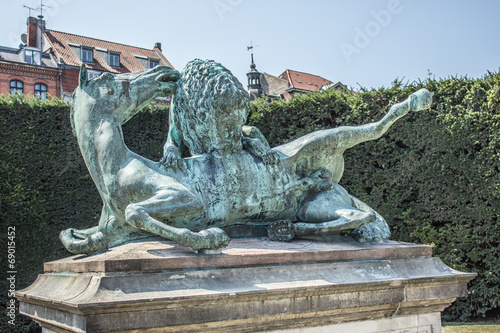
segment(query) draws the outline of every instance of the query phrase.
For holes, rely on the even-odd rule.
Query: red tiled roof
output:
[[[44,33],[54,52],[66,65],[75,66],[79,67],[82,63],[71,47],[68,43],[79,45],[93,49],[94,63],[90,64],[86,62],[87,68],[102,71],[117,73],[125,73],[138,71],[146,69],[140,63],[136,57],[136,55],[156,60],[160,60],[160,65],[167,65],[173,67],[172,65],[161,52],[157,47],[151,50],[122,44],[57,31],[47,29]],[[120,54],[120,68],[111,67],[99,54],[96,49],[103,49]]]
[[[332,82],[319,76],[301,72],[291,70],[287,69],[278,77],[288,81],[290,85],[290,89],[294,88],[297,89],[312,91],[317,91],[323,86],[327,85],[332,84]]]

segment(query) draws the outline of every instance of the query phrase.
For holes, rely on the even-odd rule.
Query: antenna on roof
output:
[[[31,12],[32,10],[36,11],[40,11],[39,9],[30,7],[25,5],[23,5],[24,8],[28,8],[29,10],[29,17],[31,17]]]
[[[36,9],[40,11],[40,18],[43,18],[43,10],[44,6],[46,8],[50,8],[52,7],[43,4],[43,0],[40,0],[40,6]]]

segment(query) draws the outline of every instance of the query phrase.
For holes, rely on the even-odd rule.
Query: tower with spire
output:
[[[250,96],[250,100],[252,101],[261,97],[263,91],[261,83],[261,74],[256,68],[254,61],[253,50],[254,47],[251,42],[251,46],[247,46],[247,51],[250,50],[251,52],[251,63],[249,72],[247,72],[248,84],[247,88]]]

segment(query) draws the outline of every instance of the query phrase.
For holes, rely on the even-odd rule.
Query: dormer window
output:
[[[159,65],[159,60],[157,59],[152,59],[146,56],[140,55],[134,55],[135,57],[144,69],[150,69],[155,67]]]
[[[120,67],[120,55],[115,53],[110,53],[109,56],[109,65],[112,67]]]
[[[40,65],[41,63],[41,52],[38,50],[37,49],[25,48],[24,51],[24,61],[28,64],[36,65]]]
[[[92,49],[82,48],[81,53],[81,58],[82,62],[89,63],[93,63],[93,51]]]

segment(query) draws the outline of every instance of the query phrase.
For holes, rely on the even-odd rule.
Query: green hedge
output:
[[[341,183],[353,194],[369,204],[385,216],[392,228],[393,239],[434,245],[434,253],[455,269],[478,272],[479,276],[469,286],[469,298],[456,302],[446,313],[446,319],[461,320],[492,314],[498,310],[500,281],[499,253],[500,179],[500,79],[499,75],[491,75],[478,80],[453,78],[406,86],[396,82],[391,88],[359,92],[351,95],[327,91],[296,98],[288,103],[279,101],[267,104],[259,100],[253,104],[249,122],[259,127],[274,146],[315,130],[343,125],[357,125],[382,118],[390,105],[405,98],[410,93],[423,86],[435,93],[432,110],[409,115],[394,125],[382,139],[362,144],[346,152],[346,171]],[[43,262],[68,256],[58,238],[58,232],[69,227],[84,228],[96,225],[100,214],[101,200],[83,162],[69,123],[69,105],[57,100],[49,102],[10,96],[0,98],[0,220],[4,229],[0,238],[2,248],[7,249],[7,226],[16,226],[16,248],[17,288],[23,288],[31,284],[43,268]],[[132,150],[154,160],[159,160],[167,133],[168,113],[165,107],[151,106],[124,125],[125,141]],[[28,332],[32,326],[29,321],[18,314],[16,332]],[[0,323],[0,331],[7,332],[12,328],[3,319]],[[8,290],[6,277],[2,276],[0,283],[1,290]],[[5,293],[0,298],[2,305],[8,300]]]
[[[0,221],[2,221],[1,248],[7,253],[7,226],[16,226],[16,251],[17,289],[23,288],[31,284],[43,270],[43,263],[68,256],[58,237],[59,232],[67,227],[85,228],[97,225],[102,205],[101,200],[81,156],[76,140],[72,133],[69,117],[69,105],[58,100],[50,102],[33,99],[28,100],[18,96],[0,96]],[[162,142],[165,142],[168,126],[168,111],[165,107],[153,105],[124,125],[124,135],[130,148],[144,156],[158,160],[162,155]],[[0,332],[6,332],[10,330],[17,332],[29,331],[34,325],[24,316],[17,315],[18,326],[14,328],[8,325],[5,319],[0,320]],[[8,290],[6,276],[2,276],[0,286],[2,291]],[[0,300],[3,307],[8,299],[6,293],[1,293]],[[2,255],[2,264],[7,259]]]
[[[373,207],[386,218],[392,230],[392,239],[432,245],[436,255],[452,268],[480,274],[469,284],[469,297],[458,301],[445,311],[444,318],[448,320],[469,320],[473,317],[498,316],[500,297],[500,253],[499,248],[500,226],[500,74],[490,74],[481,79],[453,78],[437,81],[433,80],[410,85],[395,82],[392,87],[350,94],[341,94],[331,91],[310,94],[293,99],[288,103],[279,101],[267,104],[262,100],[253,103],[250,123],[260,128],[272,146],[283,143],[313,130],[346,125],[357,125],[378,120],[387,112],[389,106],[404,99],[422,86],[435,93],[431,110],[410,114],[396,123],[381,139],[361,144],[345,153],[345,172],[341,183],[352,194]]]

